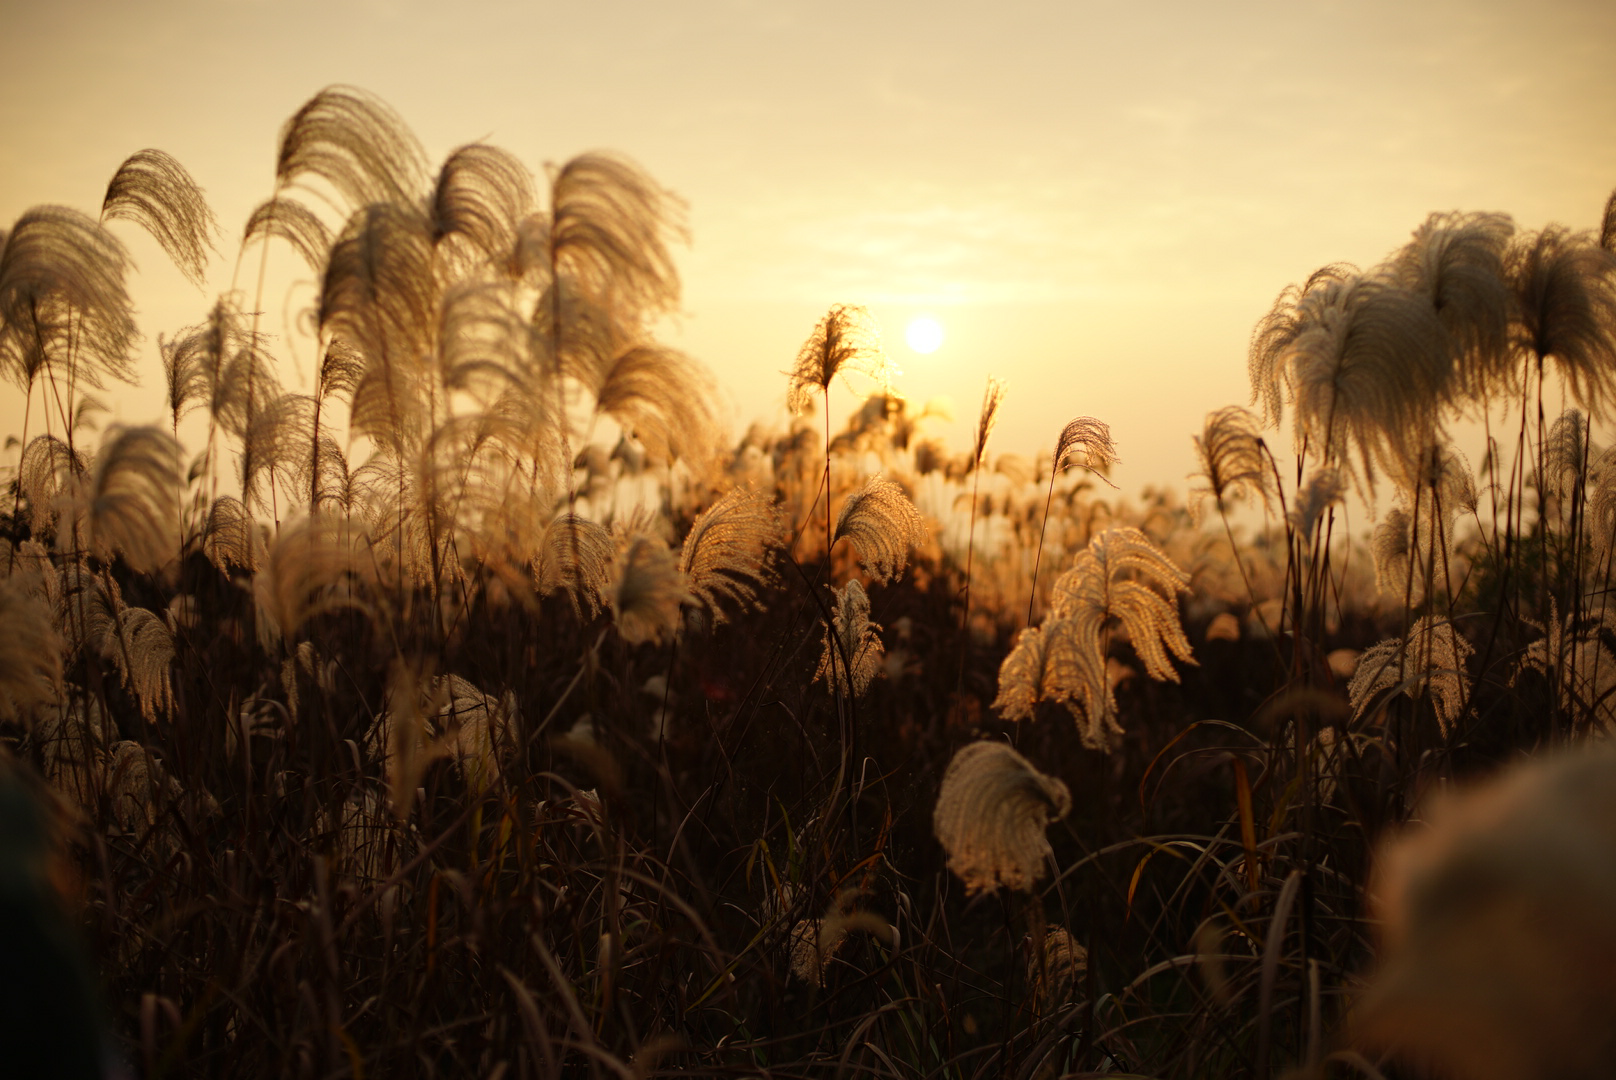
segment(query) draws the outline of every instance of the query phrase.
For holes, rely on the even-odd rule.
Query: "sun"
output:
[[[922,316],[911,320],[906,331],[906,340],[910,348],[917,353],[928,354],[935,352],[943,343],[945,336],[943,328],[937,320],[929,316]]]

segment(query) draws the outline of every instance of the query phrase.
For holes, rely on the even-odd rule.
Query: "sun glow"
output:
[[[943,343],[945,336],[943,328],[937,320],[929,316],[920,316],[911,321],[906,329],[906,340],[910,348],[917,353],[928,354],[935,352]]]

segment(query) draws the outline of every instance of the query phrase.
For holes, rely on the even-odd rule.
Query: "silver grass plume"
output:
[[[1476,399],[1512,385],[1518,373],[1512,370],[1509,336],[1512,303],[1505,275],[1505,255],[1515,229],[1512,219],[1501,213],[1433,213],[1415,232],[1411,240],[1389,260],[1389,270],[1400,286],[1427,299],[1451,337],[1460,362],[1459,379],[1464,392]]]
[[[1441,411],[1451,395],[1456,360],[1452,341],[1431,303],[1383,276],[1363,276],[1333,265],[1315,273],[1304,288],[1287,288],[1254,333],[1249,365],[1254,401],[1262,400],[1269,422],[1278,423],[1287,400],[1294,408],[1293,426],[1297,448],[1307,445],[1325,463],[1345,469],[1366,489],[1373,489],[1377,467],[1411,472],[1420,449],[1439,435]]]
[[[802,413],[812,405],[814,392],[825,393],[837,374],[859,373],[877,381],[883,391],[890,387],[891,379],[896,372],[881,346],[879,334],[867,310],[857,305],[838,304],[832,307],[819,321],[800,349],[789,375],[787,406],[794,413]]]
[[[1601,551],[1609,552],[1616,539],[1616,446],[1603,450],[1595,461],[1591,474],[1591,489],[1588,496],[1588,518],[1592,534]]]
[[[1616,720],[1616,656],[1604,643],[1603,634],[1616,632],[1616,612],[1606,608],[1595,617],[1584,617],[1580,622],[1569,612],[1561,619],[1556,601],[1550,596],[1550,619],[1546,627],[1526,619],[1528,624],[1543,633],[1542,637],[1529,644],[1511,681],[1512,685],[1523,671],[1537,671],[1554,683],[1563,701],[1582,710],[1586,717],[1606,727]]]
[[[973,467],[979,468],[983,462],[987,444],[997,420],[997,415],[1006,391],[1006,383],[1001,379],[990,376],[986,386],[975,436],[973,455]]]
[[[1001,667],[996,705],[1007,719],[1026,719],[1040,699],[1062,702],[1077,720],[1086,746],[1105,751],[1122,733],[1108,673],[1107,644],[1114,629],[1120,628],[1152,679],[1178,682],[1172,659],[1194,664],[1192,651],[1179,619],[1175,596],[1188,589],[1188,576],[1136,529],[1120,526],[1099,533],[1054,584],[1050,612],[1042,626],[1024,631]]]
[[[1028,956],[1028,985],[1035,1016],[1047,1016],[1072,1000],[1078,988],[1078,981],[1086,972],[1088,964],[1087,950],[1063,927],[1053,926],[1044,935],[1041,948],[1035,946],[1035,951]]]
[[[475,142],[461,147],[451,153],[439,169],[430,202],[434,242],[440,245],[452,239],[467,244],[481,261],[505,263],[516,243],[519,223],[530,214],[536,199],[532,174],[517,158],[503,149]]]
[[[144,745],[126,740],[114,744],[108,749],[106,765],[107,791],[112,817],[125,834],[138,838],[145,837],[156,825],[160,817],[177,803],[186,792]]]
[[[926,541],[929,531],[923,517],[898,484],[878,476],[872,476],[861,490],[848,495],[837,518],[832,544],[844,537],[849,538],[857,551],[859,563],[875,582],[886,584],[901,574],[907,563],[911,548]]]
[[[19,494],[26,501],[31,534],[37,537],[47,535],[56,521],[65,495],[71,488],[77,476],[85,472],[88,466],[82,456],[54,435],[44,434],[31,439],[21,455],[18,476]]]
[[[709,459],[717,442],[716,424],[710,405],[712,377],[691,358],[670,348],[636,347],[619,356],[611,365],[597,395],[596,409],[612,417],[654,457],[666,461],[681,459],[701,463]]]
[[[541,595],[548,595],[563,587],[575,605],[586,609],[592,614],[598,611],[610,585],[615,554],[611,534],[603,525],[567,511],[552,519],[544,528],[529,560],[535,585]]]
[[[777,583],[772,558],[784,539],[784,522],[779,508],[769,496],[749,487],[737,487],[724,494],[693,521],[681,551],[679,567],[686,578],[693,601],[701,607],[715,624],[727,620],[726,603],[742,611],[762,609],[760,593]]]
[[[0,624],[6,628],[0,639],[0,719],[30,723],[39,710],[56,702],[60,695],[62,643],[52,624],[49,608],[15,581],[0,582]]]
[[[155,238],[177,268],[199,288],[204,284],[208,255],[218,225],[201,188],[177,160],[161,150],[142,149],[124,161],[106,188],[101,214],[103,220],[125,219],[138,224]]]
[[[1339,470],[1331,467],[1315,467],[1296,494],[1293,506],[1287,518],[1291,525],[1305,542],[1311,542],[1315,529],[1329,508],[1342,502],[1346,493],[1346,481]]]
[[[547,263],[564,274],[586,296],[611,301],[617,316],[633,327],[644,317],[675,309],[681,292],[668,242],[686,238],[682,203],[626,157],[594,151],[571,159],[552,177],[550,214],[536,234]],[[530,215],[529,230],[540,224]]]
[[[160,335],[157,341],[164,374],[164,403],[174,427],[192,411],[210,399],[210,373],[189,353],[179,349],[179,339],[167,340]]]
[[[256,571],[261,561],[265,545],[257,523],[242,502],[230,496],[219,496],[210,506],[201,537],[201,548],[205,556],[221,573],[229,575],[232,570]]]
[[[608,596],[619,636],[628,643],[662,642],[676,635],[679,625],[681,605],[689,599],[689,590],[675,556],[661,540],[641,534],[627,538],[613,566]]]
[[[1048,824],[1065,816],[1072,805],[1067,787],[1059,780],[1042,774],[1014,749],[1000,742],[988,740],[968,744],[955,754],[943,776],[934,815],[934,832],[948,854],[948,868],[963,881],[968,895],[1005,888],[1030,892],[1044,874],[1051,851],[1045,835]]]
[[[281,129],[275,174],[282,187],[309,173],[322,178],[354,209],[380,203],[411,205],[427,190],[425,155],[401,117],[378,98],[356,87],[336,85],[323,89],[300,108]]]
[[[277,195],[258,206],[249,217],[242,238],[243,248],[256,241],[266,243],[272,239],[279,239],[289,244],[311,271],[323,276],[328,254],[333,244],[333,233],[320,217],[301,202],[284,195]]]
[[[1109,484],[1107,475],[1112,466],[1118,463],[1117,449],[1108,424],[1093,417],[1079,416],[1068,422],[1059,436],[1052,459],[1052,473],[1057,475],[1070,466],[1083,467]]]
[[[833,632],[827,631],[821,658],[813,680],[824,680],[835,693],[858,697],[864,694],[875,677],[884,673],[883,657],[884,652],[880,637],[881,627],[869,621],[870,604],[867,594],[856,578],[840,589],[831,588],[835,598],[832,619]]]
[[[330,516],[307,517],[283,525],[266,550],[252,584],[255,598],[260,642],[269,645],[281,640],[290,648],[309,619],[337,610],[353,609],[368,613],[370,609],[364,595],[373,583],[373,556],[354,550],[361,541],[353,524]]]
[[[1508,254],[1508,275],[1517,302],[1516,348],[1542,365],[1551,359],[1566,381],[1574,399],[1596,414],[1616,393],[1616,254],[1600,246],[1591,235],[1551,226],[1536,233],[1521,235]]]
[[[1593,453],[1587,419],[1579,409],[1571,408],[1562,413],[1551,426],[1542,446],[1542,474],[1540,481],[1548,491],[1562,497],[1586,482]]]
[[[1408,511],[1401,505],[1392,507],[1374,527],[1371,540],[1371,554],[1375,570],[1377,588],[1383,593],[1400,594],[1410,587],[1414,591],[1409,600],[1415,600],[1423,594],[1423,575],[1416,574],[1410,577],[1410,560],[1416,550],[1417,542],[1412,533],[1413,520]]]
[[[1248,409],[1238,406],[1226,406],[1207,415],[1201,435],[1193,438],[1201,471],[1191,477],[1205,482],[1192,490],[1190,507],[1193,515],[1199,517],[1203,500],[1208,496],[1212,497],[1220,513],[1226,512],[1230,502],[1245,495],[1256,495],[1266,509],[1271,506],[1275,493],[1275,479],[1268,462],[1257,419]]]
[[[26,390],[47,368],[92,387],[103,387],[106,377],[133,383],[135,376],[132,348],[138,336],[125,280],[131,263],[123,245],[105,227],[78,211],[56,206],[39,206],[24,213],[14,224],[0,253],[0,373]]]
[[[102,654],[118,668],[124,685],[136,698],[142,715],[149,722],[172,711],[174,701],[170,674],[175,655],[172,631],[161,617],[144,608],[128,607],[118,612],[110,639],[101,644]]]
[[[81,544],[103,559],[118,555],[135,571],[151,571],[177,555],[179,498],[182,488],[179,447],[170,434],[154,427],[132,427],[112,432],[96,458],[92,474],[70,494],[71,511],[59,528],[76,538],[58,540],[65,549]]]
[[[1460,714],[1470,690],[1470,680],[1464,666],[1474,647],[1448,621],[1429,614],[1416,621],[1405,638],[1389,638],[1364,651],[1348,687],[1349,704],[1355,718],[1364,716],[1376,695],[1389,690],[1417,700],[1422,695],[1431,699],[1443,736],[1448,735]]]
[[[488,694],[460,676],[451,675],[439,694],[446,693],[448,700],[437,713],[437,725],[443,734],[445,751],[459,766],[470,788],[479,795],[498,782],[501,774],[501,760],[515,743],[515,697],[509,694],[501,698]]]

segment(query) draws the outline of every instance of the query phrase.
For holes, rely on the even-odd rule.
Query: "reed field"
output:
[[[0,370],[28,408],[9,450],[0,544],[0,770],[48,808],[51,899],[78,928],[98,979],[112,1052],[140,1077],[941,1077],[1606,1076],[1615,1046],[1616,800],[1600,742],[1616,718],[1616,445],[1616,200],[1579,222],[1527,226],[1500,214],[1434,213],[1376,267],[1304,267],[1253,328],[1250,406],[1212,401],[1184,491],[1119,492],[1108,476],[1128,442],[1085,408],[1081,362],[1052,384],[1074,418],[1035,460],[996,449],[993,427],[1006,387],[989,377],[970,446],[945,446],[924,402],[907,401],[864,310],[834,306],[776,366],[794,418],[737,434],[719,425],[715,376],[653,333],[678,303],[683,204],[627,158],[599,152],[536,171],[493,145],[470,144],[434,166],[399,116],[366,92],[335,86],[312,98],[279,132],[276,184],[247,222],[218,223],[186,168],[156,149],[129,157],[98,207],[38,206],[0,231]],[[200,299],[194,326],[136,326],[127,240],[143,229],[199,284],[213,259],[233,265],[233,291]],[[105,423],[107,397],[136,376],[164,380],[166,411],[141,427]],[[263,285],[271,250],[320,283],[310,311],[280,312]],[[288,318],[319,342],[309,393],[289,390]],[[140,338],[159,342],[162,372],[134,370]],[[1465,785],[1531,757],[1490,794]],[[1479,431],[1470,461],[1452,439]]]

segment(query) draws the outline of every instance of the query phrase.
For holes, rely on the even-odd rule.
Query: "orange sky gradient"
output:
[[[93,211],[120,160],[147,145],[172,152],[206,189],[225,233],[209,289],[227,287],[245,215],[271,192],[278,126],[321,86],[350,82],[382,96],[412,125],[434,159],[477,138],[508,147],[535,168],[596,147],[625,152],[688,202],[693,245],[679,252],[685,310],[664,335],[716,372],[737,435],[751,419],[783,419],[784,370],[817,318],[833,302],[866,303],[880,319],[909,398],[952,397],[957,421],[933,429],[963,448],[988,374],[1010,382],[993,449],[1042,451],[1073,414],[1109,421],[1121,450],[1120,485],[1183,484],[1193,464],[1190,438],[1209,409],[1248,401],[1247,338],[1280,289],[1329,261],[1377,262],[1434,209],[1506,210],[1523,226],[1594,227],[1616,180],[1616,4],[1591,2],[1277,3],[812,4],[717,0],[684,3],[486,4],[216,0],[212,2],[5,4],[0,19],[8,55],[0,70],[0,224],[45,201]],[[145,334],[142,388],[112,393],[115,418],[138,423],[161,415],[155,339],[199,320],[210,305],[136,228],[116,224],[141,267],[133,289]],[[279,249],[265,304],[271,312],[309,307],[315,288]],[[938,317],[949,337],[926,357],[903,343],[906,323],[921,312]],[[0,388],[0,431],[21,429],[22,392]],[[845,388],[832,401],[839,417],[856,404]],[[287,357],[283,381],[307,389]]]

